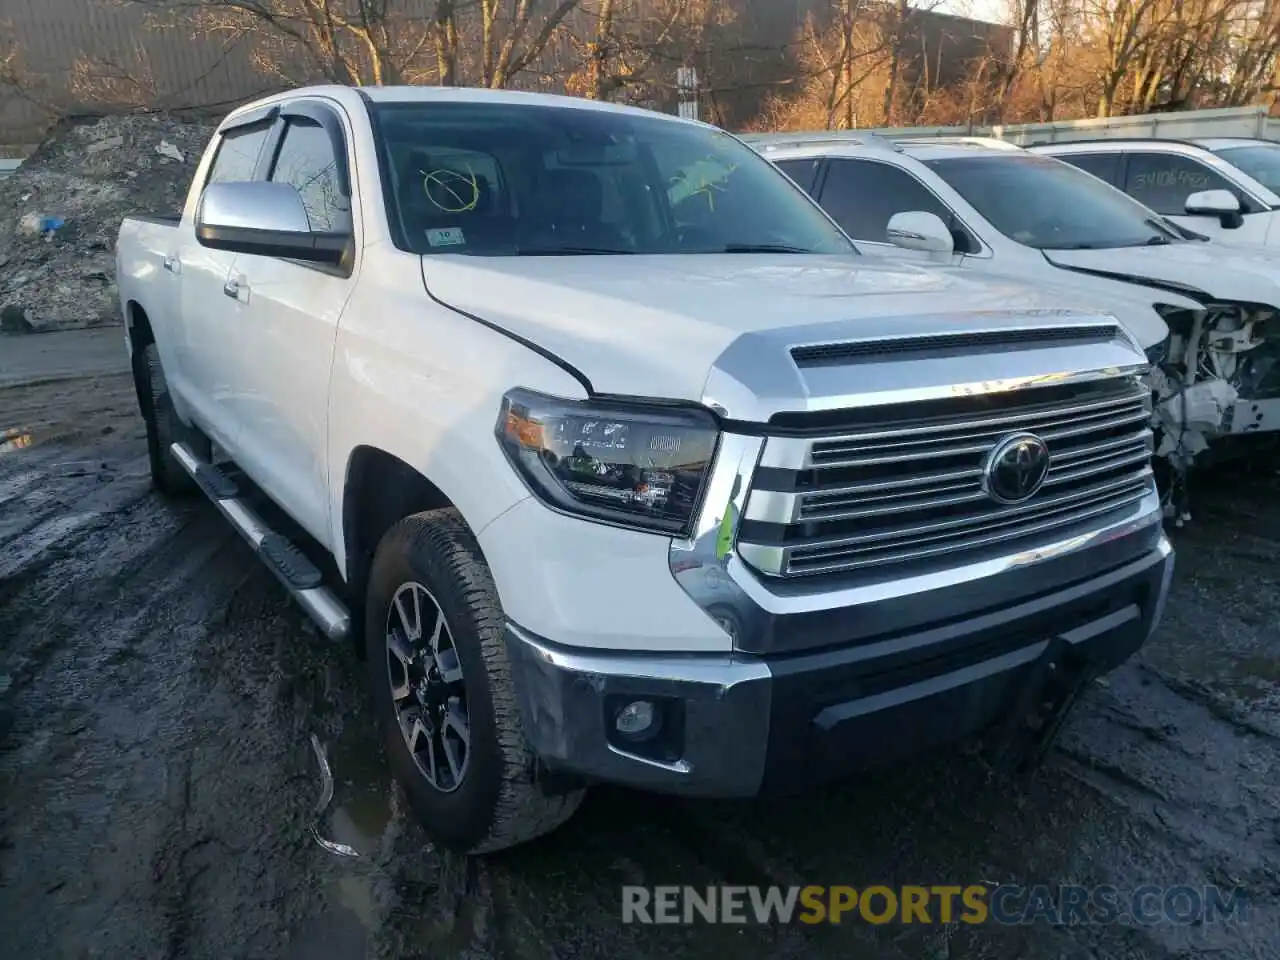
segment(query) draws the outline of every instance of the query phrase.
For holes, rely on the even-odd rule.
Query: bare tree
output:
[[[1040,19],[1041,11],[1040,0],[1011,0],[1010,18],[1014,33],[1013,49],[1008,59],[998,66],[999,78],[996,93],[997,120],[1004,121],[1005,107],[1015,84],[1027,63],[1038,59],[1041,50],[1040,39]]]
[[[540,58],[577,0],[124,0],[169,17],[172,25],[188,24],[195,31],[245,39],[254,43],[258,67],[291,82],[326,80],[333,83],[374,85],[432,82],[448,85],[471,82],[491,87],[505,87]]]
[[[588,23],[583,35],[570,31],[572,46],[580,52],[580,61],[570,70],[568,90],[593,99],[616,100],[630,89],[664,83],[659,72],[667,72],[695,50],[706,26],[709,12],[715,17],[728,10],[727,5],[698,0],[586,0],[581,7],[581,18]]]
[[[1002,73],[1002,119],[1051,119],[1057,116],[1099,116],[1210,106],[1233,106],[1274,99],[1280,51],[1280,0],[1011,0],[1008,19],[1015,32],[1014,53]]]
[[[800,66],[807,74],[801,94],[794,102],[799,115],[818,113],[824,129],[852,129],[865,119],[864,83],[888,61],[888,44],[879,24],[867,11],[864,0],[833,0],[828,22],[822,25],[813,15],[807,19],[801,31]]]

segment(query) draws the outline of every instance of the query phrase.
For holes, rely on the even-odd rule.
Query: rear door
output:
[[[289,504],[292,516],[323,544],[329,540],[326,454],[327,450],[328,390],[338,321],[354,287],[357,244],[353,209],[347,132],[338,109],[319,101],[300,101],[286,106],[267,146],[266,179],[288,183],[298,189],[314,232],[349,233],[353,238],[346,263],[336,268],[259,255],[240,254],[231,273],[241,305],[229,334],[240,347],[232,392],[236,418],[243,428],[236,461],[275,501]]]

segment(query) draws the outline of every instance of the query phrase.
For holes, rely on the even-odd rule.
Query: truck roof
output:
[[[231,116],[255,110],[272,104],[311,96],[326,97],[340,102],[349,101],[353,94],[370,103],[420,103],[445,102],[519,104],[637,114],[665,119],[674,122],[711,126],[705,123],[631,106],[561,95],[520,91],[467,87],[445,87],[418,85],[352,87],[341,85],[319,85],[297,88],[255,100],[236,109]]]

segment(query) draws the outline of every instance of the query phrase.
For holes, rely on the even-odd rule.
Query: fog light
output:
[[[654,703],[646,700],[637,700],[628,703],[619,710],[615,716],[615,727],[618,733],[629,739],[642,739],[656,733],[658,716]]]

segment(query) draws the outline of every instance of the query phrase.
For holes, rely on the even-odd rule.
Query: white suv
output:
[[[1241,448],[1225,440],[1239,435],[1280,431],[1280,258],[1260,248],[1222,246],[1194,235],[1075,167],[995,139],[969,138],[889,141],[876,136],[839,134],[760,137],[750,142],[812,195],[867,254],[926,261],[1034,283],[1040,289],[1068,288],[1121,319],[1158,364],[1153,376],[1163,430],[1160,453],[1182,468],[1213,444],[1222,454]],[[1172,334],[1165,343],[1162,316]]]
[[[1280,248],[1280,145],[1271,141],[1242,138],[1217,138],[1186,141],[1147,139],[1091,141],[1038,145],[1029,150],[1062,159],[1121,189],[1150,208],[1201,234],[1234,244],[1254,244]]]

